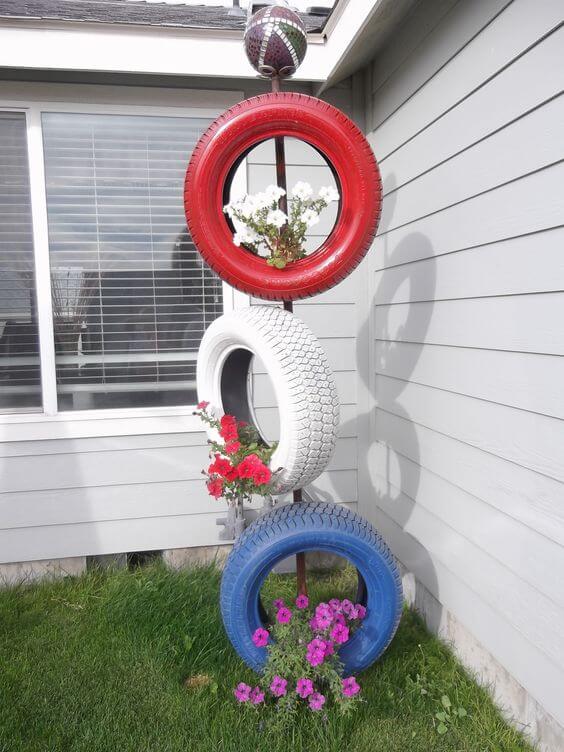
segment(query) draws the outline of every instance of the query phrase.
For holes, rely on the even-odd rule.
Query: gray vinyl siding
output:
[[[213,530],[214,521],[208,519],[212,511],[200,475],[206,456],[203,434],[197,433],[162,434],[13,442],[1,444],[0,472],[3,492],[0,496],[1,542],[0,547],[2,562],[89,555],[131,550],[144,550],[166,545],[166,541],[177,540],[176,545],[196,545],[198,537]]]
[[[412,11],[395,37],[366,70],[367,132],[381,167],[385,197],[382,221],[373,249],[363,268],[368,279],[365,336],[364,389],[359,413],[365,407],[359,454],[359,510],[376,523],[403,564],[561,725],[564,721],[562,690],[564,686],[564,475],[563,448],[564,424],[564,253],[564,36],[562,3],[554,0],[534,4],[526,0],[422,0]]]
[[[99,418],[43,424],[39,421],[0,426],[0,563],[217,544],[220,529],[215,521],[224,511],[224,505],[208,497],[200,470],[208,463],[205,433],[187,431],[182,413],[169,408],[166,432],[161,419],[146,417],[141,409],[138,418]],[[302,317],[320,338],[334,370],[342,404],[342,427],[337,449],[329,467],[312,489],[318,497],[340,500],[355,508],[357,500],[357,455],[355,358],[356,328],[355,282],[353,277],[330,293],[306,304],[296,306],[296,314]],[[262,413],[275,412],[273,400],[262,374],[256,374],[255,402]],[[351,108],[350,81],[327,92],[326,98],[348,112]],[[197,88],[243,89],[242,82],[199,81]],[[299,148],[290,153],[292,168],[304,180],[310,165],[301,165]],[[245,82],[247,97],[266,89],[263,82]],[[249,165],[249,191],[265,187],[255,184],[254,165]],[[308,86],[292,85],[291,89],[311,93]]]

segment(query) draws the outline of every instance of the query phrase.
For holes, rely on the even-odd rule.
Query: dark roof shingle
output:
[[[90,22],[190,28],[206,28],[234,30],[243,30],[246,23],[246,15],[234,15],[229,7],[193,5],[172,5],[164,3],[149,3],[138,0],[134,2],[130,0],[0,0],[0,18],[24,18],[32,20],[86,21]],[[327,17],[300,13],[308,32],[318,32],[322,30]]]

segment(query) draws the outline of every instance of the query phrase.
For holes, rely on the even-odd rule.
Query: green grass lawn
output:
[[[306,710],[285,736],[264,729],[260,714],[236,706],[231,692],[238,680],[253,681],[253,673],[242,665],[224,635],[218,609],[219,573],[213,567],[173,573],[156,564],[132,572],[92,573],[80,578],[0,592],[0,752],[248,752],[301,750],[309,752],[437,752],[445,751],[490,752],[530,750],[517,733],[507,726],[485,692],[476,686],[444,646],[428,634],[417,617],[406,610],[395,639],[382,660],[360,677],[365,702],[354,716],[326,721]],[[314,600],[345,596],[352,586],[348,574],[310,577],[310,591]],[[443,695],[468,714],[449,725],[447,733],[438,734],[435,713],[441,712]],[[270,576],[267,597],[291,596],[294,586],[290,577]],[[186,687],[186,678],[200,674],[210,677],[210,683],[198,688]]]

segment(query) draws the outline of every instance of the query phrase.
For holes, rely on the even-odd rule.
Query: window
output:
[[[223,313],[223,283],[201,260],[186,229],[183,204],[183,186],[186,167],[196,141],[217,115],[241,96],[230,92],[192,92],[193,108],[185,108],[186,92],[166,92],[155,97],[166,103],[162,106],[106,105],[20,104],[20,87],[5,88],[0,117],[0,413],[43,412],[50,417],[58,412],[113,408],[189,406],[196,402],[196,360],[201,337],[211,321]],[[108,87],[103,96],[118,101],[123,94]],[[242,303],[230,289],[227,307]],[[31,427],[38,422],[32,415],[22,420]],[[18,416],[7,416],[3,423],[21,422]]]
[[[37,317],[31,207],[26,135],[26,118],[24,113],[0,111],[0,410],[7,411],[36,410],[41,408],[41,390],[38,322]]]
[[[59,410],[192,404],[196,401],[195,364],[199,343],[208,324],[223,312],[221,281],[203,264],[187,232],[183,207],[183,180],[190,153],[211,119],[158,116],[61,113],[45,112],[42,117],[58,405]]]

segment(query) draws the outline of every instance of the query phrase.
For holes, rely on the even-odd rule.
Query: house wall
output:
[[[134,417],[108,413],[67,416],[61,414],[54,419],[28,415],[21,421],[13,416],[0,422],[0,563],[106,554],[131,551],[214,545],[219,542],[216,520],[224,509],[207,496],[201,474],[207,458],[206,438],[188,407],[153,411],[140,409]],[[341,438],[329,470],[316,483],[316,492],[355,505],[357,498],[355,341],[356,337],[356,277],[309,303],[295,308],[322,340],[334,370],[343,405]],[[78,95],[88,101],[101,93],[83,89],[84,84],[107,85],[112,78],[74,75],[41,76],[49,81],[33,84],[36,98],[52,99],[55,89],[57,98],[75,101]],[[266,90],[265,82],[253,81],[180,81],[142,80],[135,83],[154,84],[157,99],[161,104],[167,98],[161,86],[182,83],[197,89],[244,91],[248,97]],[[349,113],[354,108],[350,81],[326,93],[326,98]],[[265,414],[274,410],[274,402],[263,375],[257,374],[257,400]],[[308,161],[299,147],[288,152],[293,170],[303,178],[319,168],[301,162]],[[257,190],[269,156],[263,153],[257,162],[249,162],[249,189]],[[133,102],[137,96],[131,77],[122,80],[123,101]],[[291,89],[309,93],[309,87],[293,84]],[[71,89],[60,88],[67,78]],[[149,95],[143,101],[152,103]],[[185,104],[190,105],[188,92]]]
[[[363,271],[367,279],[365,321],[359,333],[364,360],[360,365],[359,509],[376,523],[423,595],[415,600],[431,602],[436,627],[453,619],[468,638],[467,662],[488,678],[482,651],[499,669],[488,676],[509,689],[497,694],[545,750],[562,749],[564,666],[564,532],[563,393],[564,211],[563,170],[564,86],[562,4],[556,0],[533,4],[525,0],[423,0],[413,9],[392,41],[366,70],[367,131],[381,167],[385,197],[381,229]]]

